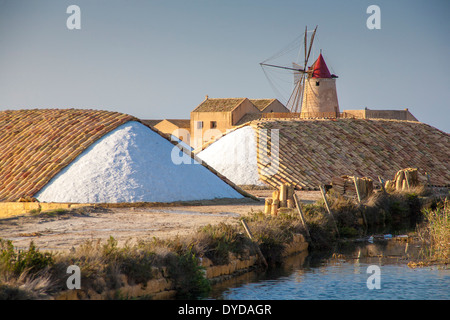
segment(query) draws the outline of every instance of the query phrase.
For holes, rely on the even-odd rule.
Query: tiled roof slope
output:
[[[116,112],[73,109],[35,109],[29,110],[0,111],[0,201],[14,201],[21,197],[32,196],[44,186],[63,168],[71,162],[90,145],[99,138],[126,122],[137,119],[129,115]]]
[[[200,105],[195,108],[192,112],[226,112],[231,111],[244,101],[247,98],[208,98],[203,101]]]
[[[423,182],[426,182],[425,172],[429,172],[431,185],[450,185],[450,135],[424,123],[392,120],[377,120],[339,119],[337,120],[261,120],[249,123],[257,132],[258,141],[272,129],[279,129],[279,164],[278,171],[269,169],[258,144],[258,171],[262,180],[274,187],[278,186],[282,183],[292,183],[303,189],[317,189],[319,185],[330,183],[333,177],[344,175],[354,175],[362,177],[370,177],[377,181],[379,176],[385,179],[393,179],[397,171],[404,168],[413,167],[418,168]],[[271,152],[278,150],[274,147]]]
[[[190,128],[190,119],[164,119],[167,121],[171,123],[180,128]]]
[[[158,119],[160,120],[154,119],[141,119],[141,122],[146,125],[150,127],[153,127],[162,121],[164,120],[162,119]]]
[[[256,107],[261,111],[262,111],[270,104],[276,100],[277,99],[250,99],[250,100],[253,104]]]
[[[261,119],[263,116],[263,114],[255,113],[247,113],[240,119],[236,122],[235,126],[240,126],[248,122]]]

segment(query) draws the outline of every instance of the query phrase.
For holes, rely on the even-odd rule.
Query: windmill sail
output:
[[[303,95],[303,91],[305,72],[298,70],[303,70],[301,66],[295,63],[292,63],[294,71],[293,73],[294,75],[294,89],[289,99],[286,107],[292,112],[300,112],[301,108],[302,101]]]
[[[293,71],[294,79],[294,85],[296,85],[301,79],[303,73],[297,70],[299,69],[303,69],[303,67],[294,62],[292,62],[292,68],[294,69],[298,69]]]
[[[305,79],[308,74],[308,68],[307,66],[312,47],[314,40],[317,28],[317,26],[312,32],[308,47],[308,31],[306,26],[303,39],[304,43],[304,64],[302,67],[299,63],[292,62],[292,67],[289,67],[271,64],[266,63],[270,58],[261,63],[260,62],[261,67],[273,67],[282,69],[289,70],[293,72],[294,82],[294,87],[286,104],[286,107],[292,112],[296,113],[301,111]],[[271,81],[267,75],[265,71],[264,72],[269,81]],[[291,44],[289,48],[293,48]],[[277,57],[281,56],[278,53]]]

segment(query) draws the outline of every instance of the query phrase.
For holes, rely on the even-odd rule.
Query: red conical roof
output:
[[[320,54],[318,58],[315,62],[312,67],[313,69],[312,77],[315,78],[331,78],[331,75],[329,70],[323,58],[322,54]]]

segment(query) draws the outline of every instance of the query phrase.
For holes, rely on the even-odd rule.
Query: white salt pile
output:
[[[120,126],[97,141],[90,146],[68,166],[60,172],[42,189],[34,196],[41,202],[107,203],[128,202],[166,202],[200,200],[220,198],[243,198],[243,196],[205,167],[193,161],[189,164],[175,164],[171,157],[180,154],[179,148],[174,153],[174,145],[147,127],[138,122],[130,121]]]
[[[249,126],[245,126],[229,133],[210,145],[204,150],[198,153],[197,156],[231,181],[237,185],[248,185],[265,186],[258,174],[257,159],[257,154],[256,135],[254,129]]]

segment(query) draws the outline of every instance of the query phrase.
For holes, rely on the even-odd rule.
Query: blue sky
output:
[[[236,0],[186,0],[182,1],[104,0],[58,0],[48,1],[0,0],[0,110],[27,108],[91,108],[124,112],[144,119],[189,118],[189,114],[206,96],[213,97],[282,98],[274,91],[259,64],[302,34],[306,26],[311,29],[319,25],[311,60],[315,59],[321,48],[331,71],[339,76],[337,86],[340,109],[409,109],[419,120],[450,133],[450,40],[450,0],[414,1],[344,0],[340,1]],[[74,4],[81,8],[81,30],[70,30],[66,27],[67,7]],[[374,4],[381,8],[381,30],[370,30],[366,27],[367,7]],[[290,83],[280,83],[287,93],[292,88]]]

